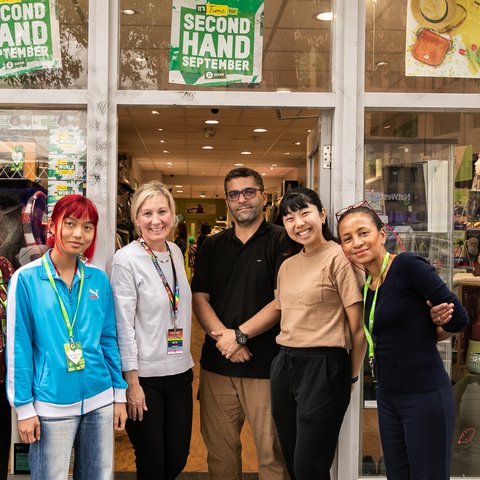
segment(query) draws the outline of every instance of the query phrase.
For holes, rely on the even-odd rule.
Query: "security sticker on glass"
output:
[[[70,372],[82,370],[85,368],[85,361],[82,348],[80,342],[76,342],[74,343],[68,343],[64,344],[64,348],[66,356],[67,364],[67,370]]]
[[[176,328],[178,329],[169,329],[167,336],[167,355],[178,354],[183,354],[183,329]]]

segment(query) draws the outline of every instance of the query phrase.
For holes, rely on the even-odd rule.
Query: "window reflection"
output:
[[[258,84],[239,84],[220,87],[237,90],[242,89],[251,89],[267,91],[287,90],[292,91],[329,91],[331,87],[330,77],[331,21],[324,21],[317,19],[316,14],[332,10],[331,1],[306,0],[301,2],[290,0],[281,2],[265,1],[263,44],[262,82]],[[120,58],[119,89],[171,89],[178,90],[182,85],[168,83],[170,55],[172,0],[162,2],[162,8],[158,8],[158,3],[147,0],[137,0],[132,8],[132,1],[122,0],[120,11]],[[190,90],[203,88],[189,85],[185,86]],[[134,14],[121,13],[127,9],[134,10]]]

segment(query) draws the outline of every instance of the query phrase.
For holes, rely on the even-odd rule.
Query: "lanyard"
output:
[[[63,301],[59,294],[49,266],[45,256],[48,254],[45,254],[42,259],[49,281],[57,296],[66,327],[67,327],[69,338],[72,345],[74,345],[73,332],[73,328],[75,324],[82,293],[84,280],[84,273],[83,264],[80,260],[79,264],[80,280],[80,285],[77,300],[77,304],[73,320],[71,323],[68,314]]]
[[[363,311],[364,319],[363,326],[368,345],[368,349],[369,361],[372,371],[372,376],[374,376],[374,371],[373,367],[374,363],[374,344],[372,335],[374,323],[374,318],[377,296],[381,278],[385,271],[387,267],[390,253],[386,251],[383,261],[380,272],[379,279],[376,286],[375,291],[370,310],[369,315],[368,328],[365,321],[365,309],[368,290],[372,280],[372,276],[369,275],[363,289],[363,293],[364,313]]]
[[[171,260],[173,275],[174,286],[174,290],[172,291],[164,274],[159,264],[157,257],[151,249],[146,243],[143,238],[139,237],[138,241],[149,255],[161,279],[168,296],[171,308],[174,327],[176,330],[176,323],[179,301],[179,285],[177,279],[176,271],[174,263],[170,249],[167,242],[165,243],[169,256]]]

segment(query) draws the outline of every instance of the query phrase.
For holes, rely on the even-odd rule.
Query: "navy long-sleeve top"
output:
[[[433,268],[424,258],[408,253],[403,253],[396,256],[393,260],[385,280],[378,291],[374,318],[373,335],[375,346],[375,361],[377,368],[377,378],[379,387],[386,391],[394,393],[421,392],[434,390],[443,385],[447,374],[436,346],[436,326],[431,319],[430,309],[426,303],[428,299],[435,305],[446,302],[455,304],[452,320],[443,326],[444,331],[459,332],[468,324],[468,314],[457,298],[438,275]],[[374,291],[368,290],[364,316],[367,327]]]

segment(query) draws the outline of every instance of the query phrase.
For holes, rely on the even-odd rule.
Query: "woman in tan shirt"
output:
[[[291,239],[303,245],[302,252],[284,261],[278,273],[276,296],[277,308],[281,310],[281,330],[276,342],[281,346],[280,354],[272,362],[271,375],[272,411],[291,480],[328,480],[342,421],[350,400],[350,393],[358,378],[365,353],[366,345],[362,323],[361,277],[348,260],[328,228],[326,220],[326,212],[317,194],[312,190],[302,187],[288,193],[281,201],[280,212],[287,232]]]

